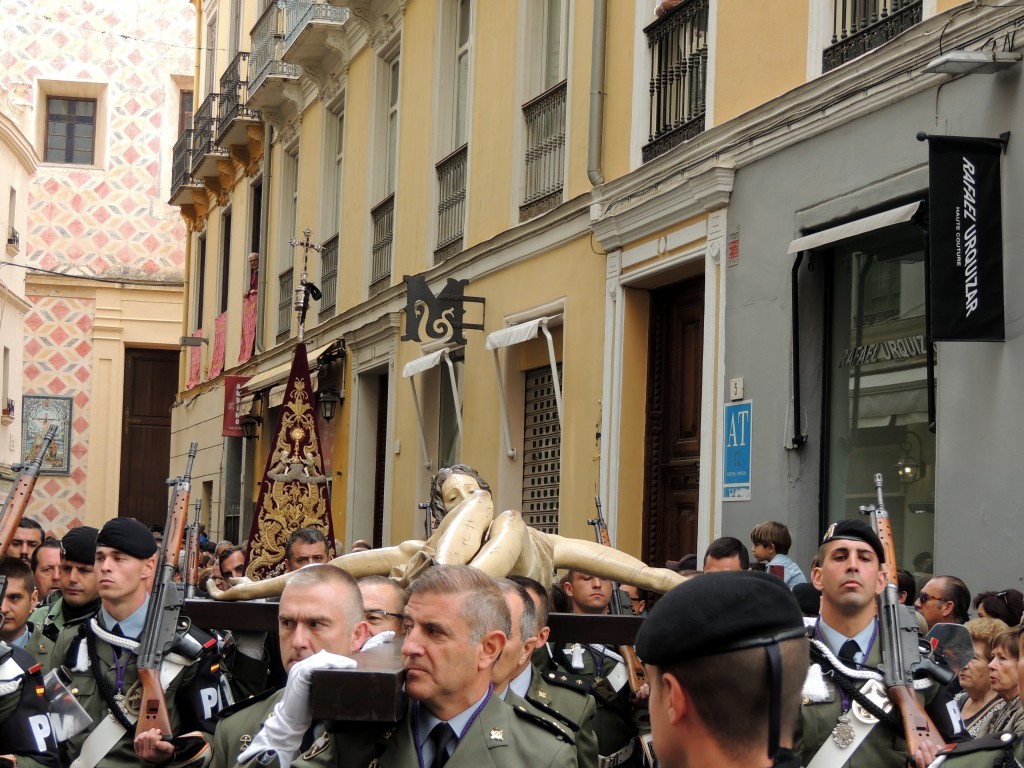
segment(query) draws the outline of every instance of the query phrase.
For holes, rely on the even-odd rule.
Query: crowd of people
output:
[[[142,698],[137,661],[158,559],[160,533],[126,517],[72,529],[60,540],[46,538],[38,522],[24,518],[0,567],[5,584],[0,642],[0,766],[290,766],[399,766],[403,768],[475,768],[480,765],[604,768],[651,766],[786,766],[1021,765],[1024,760],[1020,632],[1024,595],[1013,589],[972,594],[956,576],[931,576],[919,590],[911,573],[900,572],[899,594],[921,637],[938,624],[963,624],[974,653],[951,682],[921,681],[915,696],[935,735],[908,746],[901,713],[887,701],[878,671],[882,660],[877,598],[886,585],[884,549],[873,529],[861,520],[843,520],[829,528],[807,574],[789,556],[791,536],[781,523],[761,523],[750,533],[750,547],[730,536],[711,542],[701,562],[692,554],[665,566],[690,578],[663,596],[570,568],[547,585],[525,576],[494,578],[469,565],[434,565],[405,588],[386,575],[356,578],[329,563],[329,543],[318,529],[299,529],[287,541],[283,568],[290,576],[280,596],[277,632],[202,629],[183,622],[161,674],[172,735],[137,726]],[[398,723],[317,722],[310,703],[313,671],[355,667],[362,653],[381,645],[392,647],[403,668],[409,709]],[[580,614],[629,613],[645,616],[634,647],[588,642],[551,642],[548,618],[552,610]],[[231,542],[203,542],[205,576],[223,589],[245,578],[245,551]],[[80,706],[81,717],[53,713],[55,684],[62,699]]]

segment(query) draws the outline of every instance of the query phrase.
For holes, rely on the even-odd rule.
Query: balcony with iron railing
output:
[[[4,426],[8,426],[13,423],[15,414],[15,399],[7,398],[3,403],[2,411],[0,411],[0,421]]]
[[[525,221],[556,207],[562,202],[565,170],[566,104],[567,84],[564,80],[522,106],[525,125],[524,190],[524,200],[520,208],[520,221]]]
[[[823,52],[822,71],[827,72],[889,41],[922,21],[922,0],[833,0],[833,29],[831,43]]]
[[[249,56],[248,107],[263,110],[280,105],[283,98],[283,88],[286,83],[298,79],[301,73],[301,66],[284,62],[281,57],[283,42],[284,12],[276,2],[271,2],[251,30],[252,49]]]
[[[6,249],[8,254],[12,256],[16,255],[20,248],[20,235],[18,230],[14,227],[10,225],[8,232],[6,243]]]
[[[248,86],[249,52],[239,52],[225,70],[220,79],[220,95],[217,143],[225,147],[245,144],[249,141],[248,131],[249,127],[258,124],[261,118],[259,110],[248,107]]]
[[[437,243],[434,253],[434,263],[439,264],[463,250],[464,241],[468,146],[464,144],[437,164],[436,169],[438,182],[437,233]]]
[[[342,28],[348,20],[350,13],[349,8],[332,5],[323,0],[285,0],[285,31],[283,61],[298,65],[313,64],[321,64],[332,49],[328,36]]]
[[[371,297],[381,292],[390,286],[390,282],[392,266],[392,248],[394,233],[394,208],[395,196],[393,192],[370,211],[373,224],[373,235],[371,255],[371,273],[369,291]]]
[[[642,161],[647,162],[702,133],[705,128],[706,92],[709,51],[707,33],[709,0],[688,0],[671,9],[666,14],[644,29],[650,55],[650,94],[648,143],[642,148]]]
[[[333,316],[336,308],[339,250],[339,235],[335,234],[324,243],[321,253],[321,265],[320,288],[322,295],[320,301],[319,319],[324,320]]]
[[[216,176],[218,172],[217,165],[218,161],[228,157],[229,149],[219,146],[216,142],[220,93],[210,93],[204,100],[193,116],[191,175],[197,179]]]
[[[169,205],[179,205],[193,203],[192,191],[200,187],[192,181],[191,173],[193,144],[193,128],[186,128],[174,145],[172,153],[172,172]]]

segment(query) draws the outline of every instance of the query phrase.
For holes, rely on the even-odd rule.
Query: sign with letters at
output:
[[[752,402],[748,400],[740,402],[725,404],[724,416],[723,499],[727,501],[746,501],[751,499],[751,448]]]
[[[992,341],[1005,339],[1003,284],[1000,165],[1003,143],[1000,139],[928,136],[929,148],[930,267],[932,338],[937,341]]]

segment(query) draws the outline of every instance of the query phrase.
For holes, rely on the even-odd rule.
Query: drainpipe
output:
[[[257,314],[256,333],[254,343],[255,353],[262,353],[264,349],[264,328],[267,292],[267,264],[269,221],[268,222],[271,186],[272,148],[271,135],[272,127],[265,115],[263,120],[264,134],[264,169],[262,185],[261,207],[259,263],[258,271],[260,283],[257,301]]]
[[[604,103],[607,13],[607,0],[594,0],[590,103],[588,134],[588,177],[592,185],[596,186],[604,182],[601,166],[603,142],[603,123]]]

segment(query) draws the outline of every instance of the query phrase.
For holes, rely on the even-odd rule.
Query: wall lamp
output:
[[[896,464],[898,478],[901,484],[906,485],[916,482],[925,476],[926,466],[923,456],[923,445],[920,437],[912,431],[908,431],[906,440],[901,445],[902,454]],[[913,447],[909,438],[917,439],[917,457],[915,458],[912,453]]]
[[[257,411],[257,407],[261,413],[263,401],[261,396],[257,394],[252,403],[249,413],[243,416],[239,419],[239,426],[245,439],[249,440],[256,439],[259,435],[261,425],[263,420],[261,415]]]
[[[955,51],[938,56],[927,64],[922,70],[926,73],[938,73],[956,75],[979,74],[991,74],[1005,70],[1019,63],[1022,59],[1022,53],[1007,51],[981,50],[979,51]]]
[[[183,336],[179,338],[179,346],[184,348],[189,347],[199,347],[203,344],[208,344],[210,340],[206,337],[201,337]]]
[[[338,390],[334,388],[330,388],[318,394],[318,408],[320,416],[325,422],[329,422],[333,419],[342,400]]]

